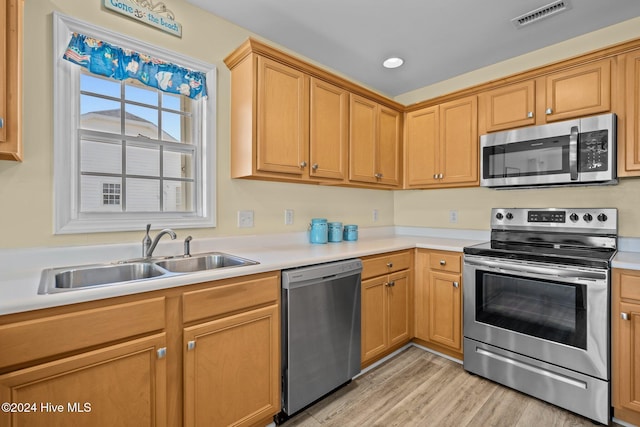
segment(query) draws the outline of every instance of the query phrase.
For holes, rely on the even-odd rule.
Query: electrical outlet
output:
[[[250,228],[254,226],[254,211],[250,210],[242,210],[237,212],[237,224],[238,228]]]
[[[457,223],[458,221],[458,211],[456,210],[450,210],[449,213],[449,223]]]
[[[292,225],[294,222],[294,210],[292,209],[285,209],[284,214],[284,221],[285,225]]]
[[[379,210],[377,209],[373,209],[372,214],[372,216],[373,222],[377,222],[379,219]]]

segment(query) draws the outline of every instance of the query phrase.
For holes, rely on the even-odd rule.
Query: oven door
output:
[[[515,261],[483,256],[464,255],[464,335],[468,338],[605,380],[609,380],[609,274],[607,269],[597,269],[550,264]]]

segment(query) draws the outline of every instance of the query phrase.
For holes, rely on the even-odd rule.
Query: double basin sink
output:
[[[51,268],[43,271],[38,294],[46,294],[95,287],[112,285],[166,277],[197,272],[201,271],[258,264],[258,262],[220,252],[212,252],[186,256],[181,256],[141,259],[108,264],[87,265],[61,268]]]

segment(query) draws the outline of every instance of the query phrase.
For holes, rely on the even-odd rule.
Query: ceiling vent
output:
[[[558,0],[512,19],[511,21],[517,28],[521,28],[525,26],[557,14],[570,9],[570,5],[567,0]]]

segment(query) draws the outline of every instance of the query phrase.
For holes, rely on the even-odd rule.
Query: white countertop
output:
[[[253,274],[413,248],[421,248],[460,252],[466,247],[489,240],[489,231],[431,229],[414,227],[382,227],[360,230],[360,239],[355,242],[345,242],[316,245],[308,244],[306,233],[291,233],[251,236],[199,239],[195,236],[192,242],[192,254],[218,251],[253,260],[260,264],[231,268],[226,268],[106,286],[72,290],[49,294],[37,294],[43,269],[98,263],[107,263],[140,257],[141,243],[60,248],[37,248],[0,250],[0,315],[58,306],[176,287],[197,283]],[[612,267],[640,270],[640,251],[619,251],[612,263]],[[162,240],[156,251],[156,255],[167,256],[182,254],[182,241]],[[636,248],[625,243],[624,248]]]
[[[0,250],[0,315],[127,295],[222,279],[290,268],[419,247],[424,248],[461,252],[463,247],[483,242],[481,240],[396,234],[392,226],[378,229],[361,230],[361,237],[358,241],[311,245],[306,240],[306,233],[294,233],[281,235],[251,236],[239,238],[199,239],[195,236],[192,245],[192,253],[219,251],[260,262],[256,265],[218,269],[151,279],[114,285],[72,290],[48,294],[37,294],[43,269],[86,264],[112,262],[139,257],[140,244],[107,245],[86,247],[58,248],[42,248],[11,250]],[[182,249],[182,242],[166,240],[159,244],[154,255],[179,255]]]

